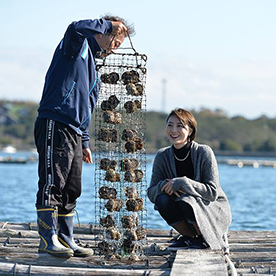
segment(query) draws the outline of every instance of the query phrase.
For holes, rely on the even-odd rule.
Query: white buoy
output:
[[[244,166],[243,161],[242,163],[241,161],[237,163],[238,167],[241,168]]]

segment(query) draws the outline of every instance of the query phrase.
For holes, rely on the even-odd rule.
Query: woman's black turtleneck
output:
[[[177,149],[174,147],[173,146],[174,154],[178,159],[184,159],[188,154],[188,157],[183,161],[178,161],[174,156],[176,168],[177,173],[177,177],[181,177],[185,176],[189,178],[194,179],[194,170],[191,157],[191,151],[190,153],[191,148],[191,144],[190,142],[186,144],[182,147],[183,148]],[[188,153],[189,151],[189,155]]]

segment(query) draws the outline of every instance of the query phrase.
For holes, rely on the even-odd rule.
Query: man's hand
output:
[[[111,34],[115,36],[122,34],[122,33],[126,33],[127,31],[127,27],[121,22],[116,21],[112,21],[112,30]]]
[[[87,163],[93,163],[92,156],[92,154],[90,148],[87,148],[83,149],[83,161]]]

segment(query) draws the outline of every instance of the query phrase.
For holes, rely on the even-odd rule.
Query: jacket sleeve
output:
[[[83,131],[82,136],[82,146],[83,150],[85,148],[89,148],[90,144],[89,143],[90,138],[89,133],[89,129],[85,129],[87,130]]]
[[[220,186],[219,181],[219,176],[217,164],[213,151],[208,147],[204,147],[202,155],[198,160],[199,164],[194,165],[201,170],[200,173],[201,178],[200,182],[191,179],[187,177],[174,178],[173,183],[173,190],[176,191],[181,190],[191,195],[196,197],[200,197],[203,199],[211,202],[216,200],[218,196],[218,190]]]
[[[164,170],[162,170],[162,157],[161,157],[159,152],[158,151],[154,160],[150,185],[148,189],[147,188],[147,193],[149,200],[154,204],[157,197],[157,196],[163,193],[165,193],[161,191],[162,187],[167,183],[166,178],[167,178],[164,172]]]
[[[72,57],[79,52],[82,46],[84,39],[91,37],[98,33],[100,34],[104,34],[111,33],[112,29],[112,25],[111,21],[108,21],[104,19],[96,19],[94,20],[83,20],[76,22],[72,22],[68,27],[65,33],[62,44],[63,53],[68,56]]]

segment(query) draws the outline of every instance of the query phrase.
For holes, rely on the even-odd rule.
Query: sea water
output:
[[[223,164],[219,164],[220,179],[221,185],[229,200],[231,207],[233,220],[230,229],[233,230],[275,230],[276,224],[276,207],[275,203],[276,195],[276,169],[269,167],[240,167]],[[36,217],[35,202],[38,178],[37,173],[37,162],[28,162],[25,164],[0,164],[0,221],[15,222],[36,222]],[[83,164],[83,181],[82,194],[77,203],[77,207],[80,223],[93,223],[95,218],[94,197],[95,199],[94,176],[94,164]],[[153,208],[153,204],[147,201],[147,227],[158,229],[171,229]],[[151,172],[154,155],[147,155],[147,182],[150,183]],[[17,157],[26,157],[31,155],[31,153],[17,153]]]

